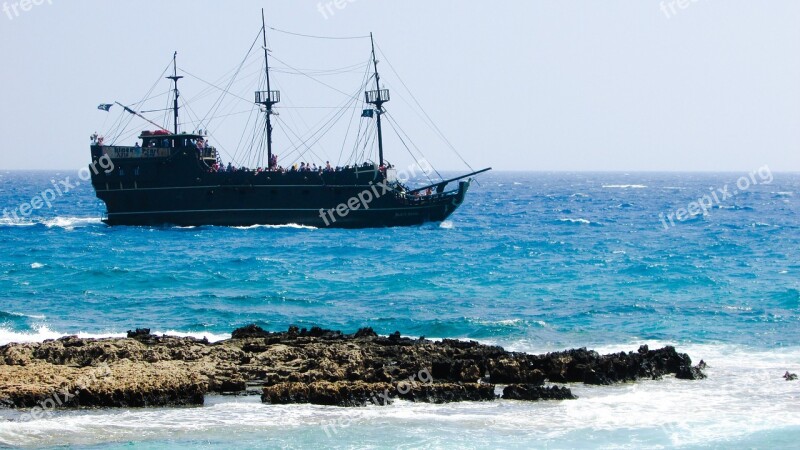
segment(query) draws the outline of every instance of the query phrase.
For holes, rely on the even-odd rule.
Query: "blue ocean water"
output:
[[[182,447],[411,447],[442,448],[619,447],[791,446],[800,440],[799,385],[779,378],[785,370],[800,371],[800,174],[760,173],[679,174],[643,173],[488,173],[472,186],[465,204],[447,222],[410,228],[335,230],[295,227],[107,227],[98,220],[105,209],[85,182],[18,222],[11,213],[59,180],[79,181],[78,172],[0,172],[0,201],[7,213],[0,223],[0,342],[38,340],[69,334],[110,337],[135,327],[221,339],[237,327],[254,322],[269,330],[316,326],[352,332],[366,325],[385,335],[399,329],[403,335],[473,339],[517,350],[538,352],[583,346],[609,351],[634,350],[640,343],[673,344],[710,364],[708,381],[692,383],[668,380],[611,387],[572,387],[581,398],[574,402],[531,404],[504,401],[487,404],[429,405],[404,404],[355,411],[311,406],[267,407],[250,398],[209,398],[205,408],[68,412],[25,424],[0,422],[0,445]],[[674,215],[704,196],[713,205],[681,222]],[[320,430],[326,420],[349,420],[333,437]]]

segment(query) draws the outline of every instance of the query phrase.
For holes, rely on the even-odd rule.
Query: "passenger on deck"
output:
[[[327,172],[331,172],[333,170],[331,166],[329,161],[326,161],[325,171]]]
[[[98,140],[98,134],[99,133],[95,132],[90,136],[92,146],[93,145],[96,145]]]

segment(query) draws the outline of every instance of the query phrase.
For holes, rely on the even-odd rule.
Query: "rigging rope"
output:
[[[291,69],[296,71],[306,77],[333,90],[342,94],[349,97],[352,97],[352,95],[342,91],[309,75],[301,72],[273,55],[271,58],[285,65]]]
[[[224,98],[225,93],[228,92],[240,71],[249,57],[252,51],[255,46],[259,36],[257,35],[250,48],[231,79],[224,91],[215,103],[216,107],[212,106],[212,110],[211,109],[203,118],[204,122],[209,115],[213,116],[212,111],[216,113],[220,106]],[[208,128],[208,124],[206,124],[204,128]],[[261,34],[261,30],[259,30],[259,35]]]
[[[414,155],[411,150],[408,146],[405,141],[399,133],[395,125],[395,121],[387,114],[386,116],[388,120],[387,121],[395,132],[403,145],[405,147],[409,154],[418,166],[422,167],[418,159]],[[444,179],[434,167],[429,163],[428,164],[436,173],[440,179]],[[431,184],[433,181],[424,169],[423,173]],[[422,159],[427,161],[423,154]],[[399,124],[397,127],[399,128]]]
[[[385,60],[392,71],[411,97],[427,119],[429,124],[439,136],[459,158],[470,170],[475,171],[461,155],[433,121],[425,110],[404,82],[384,53],[380,47],[376,45],[383,59]]]
[[[317,39],[336,40],[341,40],[364,39],[369,39],[371,36],[340,36],[342,37],[323,36],[311,35],[293,32],[282,30],[272,27],[268,26],[269,29],[277,32],[295,36]]]
[[[130,116],[127,122],[123,127],[122,123],[125,121],[124,118],[126,114],[124,110],[121,117],[120,116],[119,124],[113,131],[109,130],[109,134],[117,134],[114,138],[110,139],[111,146],[112,144],[113,146],[125,131],[135,116],[131,115]],[[167,65],[162,73],[147,93],[142,100],[130,106],[135,107],[143,103],[148,100],[160,81],[170,68],[171,60]],[[121,128],[118,132],[119,126]]]
[[[351,129],[356,110],[354,109],[352,114],[348,123],[348,127],[345,133],[344,137],[337,162],[337,166],[340,161],[341,161],[341,157],[344,151],[345,147],[347,143],[347,139]],[[367,67],[364,72],[361,85],[365,87],[369,77],[369,65],[367,62]],[[362,122],[363,121],[359,120],[359,133],[361,128]],[[356,135],[356,146],[357,144],[358,135]]]

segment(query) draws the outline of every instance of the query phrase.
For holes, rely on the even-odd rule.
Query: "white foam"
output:
[[[273,225],[256,225],[236,227],[231,227],[235,229],[247,230],[263,228],[266,229],[282,229],[286,228],[291,229],[314,230],[319,229],[316,227],[297,224],[291,223],[293,224]]]
[[[205,332],[183,332],[172,330],[168,330],[164,332],[156,331],[152,332],[152,334],[159,335],[165,335],[179,337],[192,337],[198,339],[206,339],[210,342],[217,342],[231,338],[231,334],[228,333],[224,334]]]
[[[614,184],[610,185],[602,185],[602,188],[610,189],[614,188],[619,189],[643,189],[648,187],[649,186],[638,184]]]
[[[43,325],[38,327],[36,331],[32,332],[19,332],[10,330],[4,327],[0,327],[0,345],[5,345],[13,342],[18,343],[41,342],[47,339],[56,339],[63,336],[61,333],[58,333],[51,330],[46,326]]]
[[[440,228],[445,229],[452,229],[455,227],[453,222],[447,220],[442,222],[439,225]]]
[[[68,229],[73,229],[76,227],[90,226],[102,223],[101,218],[89,217],[63,217],[59,216],[54,218],[17,220],[6,218],[0,218],[0,226],[16,226],[27,227],[41,224],[49,228],[58,227]]]
[[[43,268],[45,265],[41,263],[35,262],[30,265],[31,269],[36,269]]]
[[[73,229],[76,227],[81,227],[95,225],[103,223],[101,219],[92,217],[88,218],[84,217],[55,217],[55,218],[43,220],[41,223],[49,228],[58,227],[66,229]]]
[[[583,224],[588,225],[593,223],[590,220],[582,218],[575,219],[569,218],[562,218],[558,219],[560,222],[564,222],[578,224]]]
[[[5,345],[11,343],[21,343],[42,342],[49,339],[56,339],[67,336],[76,335],[81,338],[91,338],[95,339],[110,338],[123,338],[127,336],[127,333],[114,332],[100,333],[89,333],[85,332],[69,333],[65,333],[52,330],[46,325],[41,325],[31,332],[22,332],[10,330],[4,327],[0,327],[0,345]],[[226,339],[230,339],[231,334],[224,334],[205,332],[183,332],[172,330],[165,331],[152,331],[151,333],[159,336],[164,335],[180,337],[191,337],[199,339],[205,338],[210,342],[218,342]],[[26,316],[43,320],[44,316]]]
[[[13,219],[5,218],[0,218],[0,226],[24,226],[24,227],[37,225],[36,224],[36,223],[28,221],[17,221]]]

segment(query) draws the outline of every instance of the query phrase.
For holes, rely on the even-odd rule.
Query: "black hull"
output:
[[[295,224],[320,228],[356,228],[410,226],[445,220],[462,204],[469,186],[469,181],[460,181],[456,190],[428,195],[410,195],[395,184],[387,182],[385,174],[373,166],[334,172],[212,172],[195,156],[185,151],[170,158],[158,160],[134,159],[116,159],[112,170],[94,172],[91,179],[98,198],[106,204],[107,212],[104,222],[110,225],[242,226]],[[102,155],[102,148],[93,146],[93,155],[96,159]]]
[[[410,207],[391,209],[376,209],[352,211],[345,217],[335,216],[335,222],[327,215],[324,220],[319,210],[236,209],[216,210],[179,210],[163,212],[131,212],[109,213],[103,221],[110,225],[128,225],[149,226],[166,225],[189,226],[242,226],[265,225],[283,225],[292,224],[322,228],[363,228],[409,226],[419,225],[430,222],[441,222],[451,215],[457,206],[436,205],[425,207]]]

